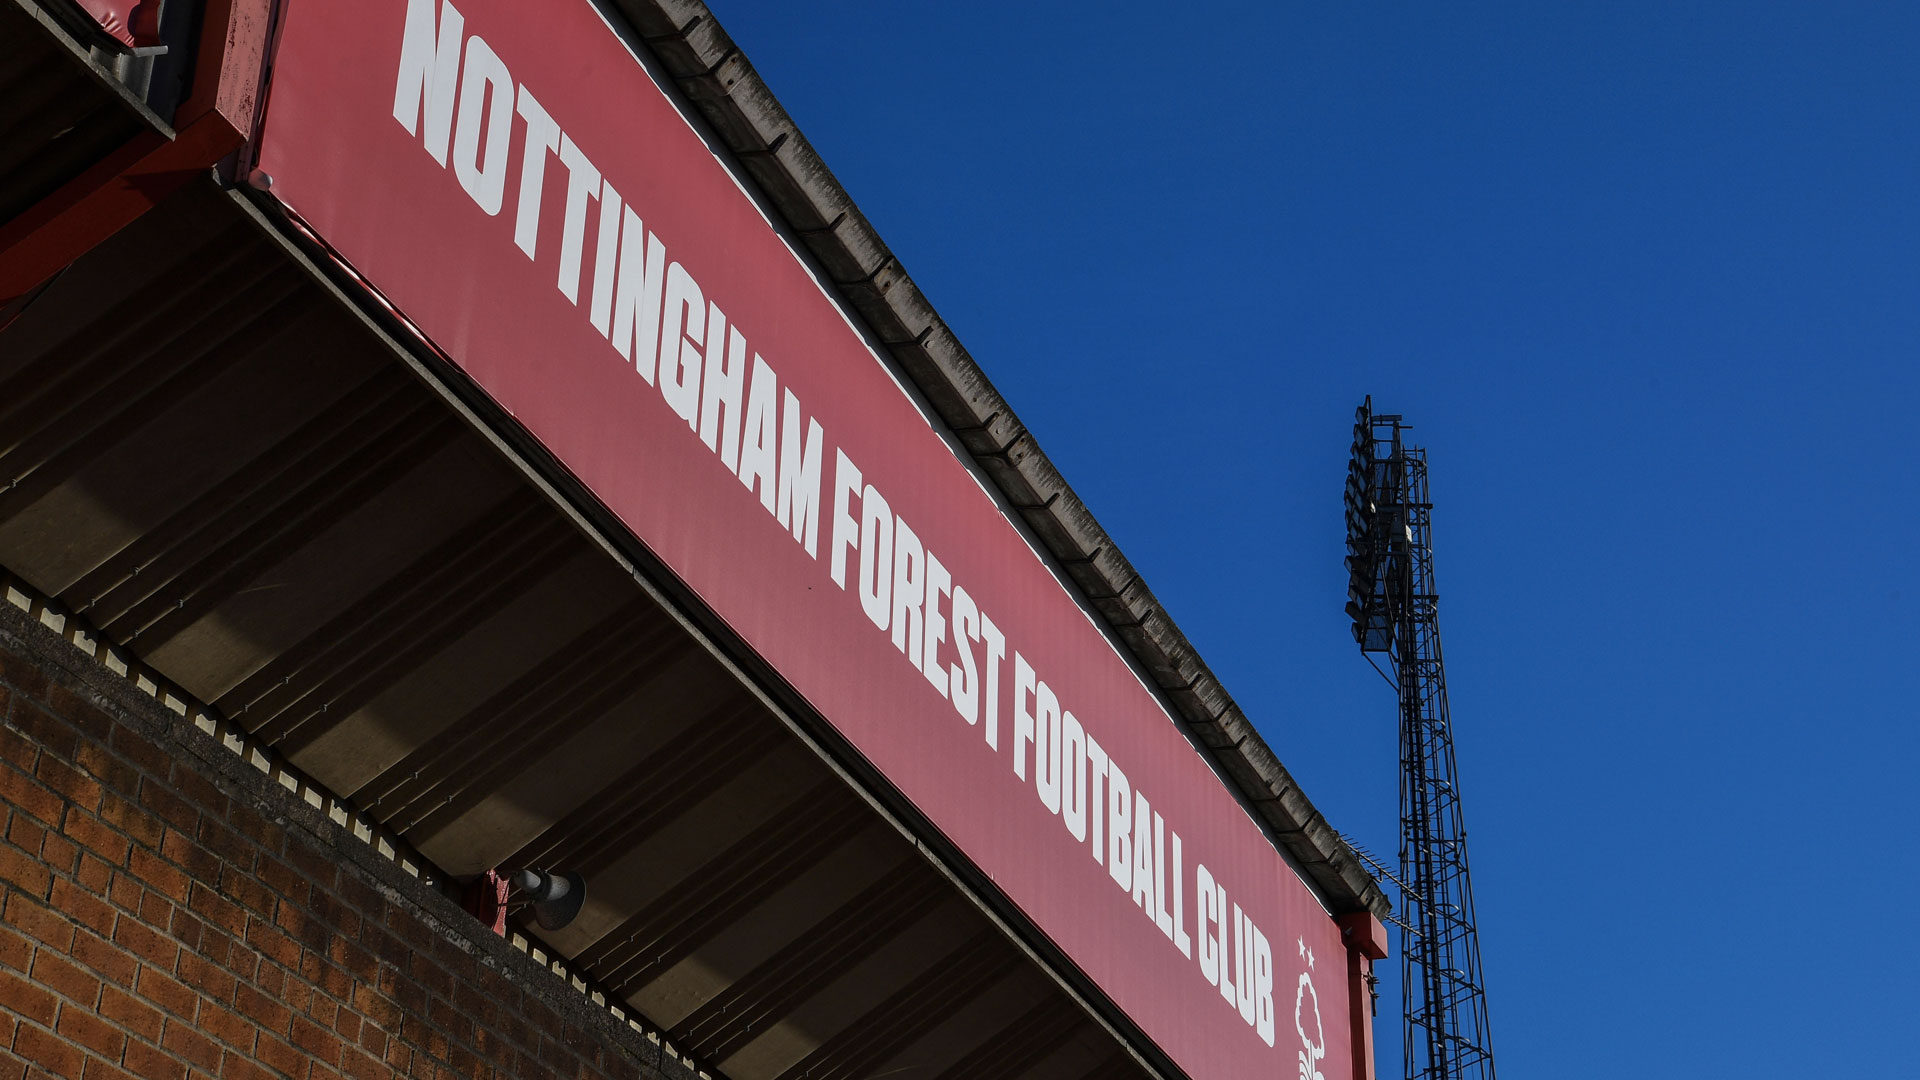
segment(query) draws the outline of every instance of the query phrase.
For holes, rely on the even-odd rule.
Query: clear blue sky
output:
[[[1410,418],[1431,456],[1443,622],[1497,1051],[1507,1078],[1913,1076],[1919,958],[1908,909],[1920,885],[1912,832],[1917,679],[1915,421],[1920,395],[1920,4],[1877,4],[1053,4],[841,5],[712,0],[717,13],[905,264],[1331,820],[1382,853],[1396,849],[1394,701],[1345,636],[1339,495],[1353,409],[1363,395]],[[1397,986],[1384,987],[1381,1075],[1398,1075]]]

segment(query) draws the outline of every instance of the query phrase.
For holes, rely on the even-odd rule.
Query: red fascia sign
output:
[[[780,674],[1191,1078],[1353,1076],[1341,931],[1130,666],[930,422],[915,400],[604,17],[587,0],[285,0],[259,154],[275,195],[551,452],[723,621]]]

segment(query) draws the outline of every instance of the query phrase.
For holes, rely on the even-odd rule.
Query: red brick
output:
[[[484,993],[476,982],[464,982],[456,987],[454,999],[456,1005],[478,1021],[485,1022],[493,1013],[502,1000],[501,995]]]
[[[118,1061],[121,1057],[127,1041],[125,1035],[93,1013],[85,1010],[67,1008],[62,1010],[57,1030],[59,1034],[108,1060]]]
[[[19,1029],[15,1037],[13,1050],[21,1057],[45,1068],[57,1077],[70,1077],[79,1075],[83,1059],[82,1051],[76,1046],[41,1028],[28,1026]]]
[[[186,948],[199,950],[210,932],[208,926],[186,909],[169,906],[171,913],[164,921],[157,919],[151,921],[156,925],[167,925],[175,938]],[[150,893],[149,896],[158,896]]]
[[[201,944],[200,951],[207,959],[231,972],[239,978],[249,982],[254,981],[260,968],[264,966],[259,955],[240,942],[234,940],[221,933],[211,932],[205,935]]]
[[[158,848],[165,831],[163,824],[143,808],[123,796],[110,792],[103,799],[100,815],[103,820],[125,834],[135,842],[151,848]]]
[[[36,953],[31,971],[31,979],[56,993],[90,1009],[94,1007],[100,996],[101,982],[99,978],[75,964],[67,958],[43,949]]]
[[[8,971],[0,971],[0,1009],[48,1026],[53,1024],[58,1001],[53,994],[29,981]]]
[[[450,1049],[448,1057],[449,1063],[448,1070],[452,1076],[464,1080],[469,1077],[481,1076],[486,1070],[486,1062],[477,1054],[463,1046],[455,1046]]]
[[[116,943],[149,963],[170,971],[176,966],[180,950],[177,944],[135,919],[121,918],[116,925],[112,937]]]
[[[65,803],[60,796],[34,778],[10,768],[0,766],[0,804],[8,805],[17,811],[24,811],[49,826],[58,825]]]
[[[161,1033],[163,1017],[159,1011],[126,991],[115,987],[109,986],[104,988],[99,1013],[144,1039],[157,1042]]]
[[[132,1075],[120,1068],[96,1058],[90,1058],[86,1060],[82,1076],[84,1080],[135,1080]]]
[[[50,895],[50,905],[81,925],[90,928],[104,936],[112,932],[116,916],[114,909],[97,896],[77,887],[70,878],[61,878],[54,882]]]
[[[255,1056],[263,1065],[295,1078],[306,1077],[310,1060],[299,1050],[275,1036],[262,1034],[256,1045]]]
[[[463,1041],[470,1037],[471,1021],[456,1010],[452,1003],[443,999],[436,998],[431,1002],[427,1018],[436,1028],[456,1040]]]
[[[25,657],[5,650],[0,650],[0,681],[32,698],[44,698],[47,692],[48,680],[46,675],[37,664]]]
[[[31,855],[38,856],[47,833],[47,827],[29,814],[7,814],[6,840]]]
[[[277,903],[277,895],[258,878],[230,864],[222,868],[219,883],[221,891],[232,900],[265,918],[273,919]]]
[[[140,803],[153,819],[169,827],[190,834],[197,830],[201,812],[180,795],[165,784],[149,779],[141,782],[139,794]]]
[[[277,966],[270,964],[262,964],[256,972],[251,984],[262,993],[270,997],[280,999],[284,993],[287,981],[287,974]]]
[[[171,769],[172,758],[166,751],[131,727],[124,725],[117,725],[109,737],[109,745],[135,768],[153,777],[165,777]]]
[[[103,742],[83,742],[77,749],[73,760],[76,766],[99,782],[103,788],[109,791],[130,792],[136,790],[139,778],[135,770],[111,752]]]
[[[199,940],[191,950],[213,965],[231,970],[229,962],[235,946],[234,939],[214,928],[206,928],[202,933]]]
[[[444,1063],[451,1062],[453,1058],[454,1049],[451,1043],[442,1032],[435,1030],[428,1030],[428,1051],[436,1062]]]
[[[134,871],[110,872],[111,882],[106,892],[111,902],[130,912],[138,912],[148,890],[144,888],[137,867]],[[137,865],[142,858],[149,858],[143,851],[136,850],[134,860]]]
[[[369,1052],[383,1060],[391,1035],[370,1022],[362,1024],[361,1032],[357,1042]]]
[[[72,924],[44,906],[16,893],[8,897],[5,913],[5,921],[61,953],[69,951],[73,934]]]
[[[348,1004],[374,1024],[379,1024],[384,1028],[393,1028],[399,1024],[399,1010],[392,999],[373,986],[362,985],[353,987],[353,997],[349,997]]]
[[[399,969],[382,967],[380,989],[393,999],[403,1016],[424,1011],[428,997],[426,991],[408,978]]]
[[[160,892],[177,901],[185,902],[192,879],[183,871],[142,848],[134,848],[128,862],[128,868],[135,877],[149,888]]]
[[[49,833],[46,837],[41,850],[41,858],[51,869],[64,874],[73,874],[80,854],[79,848],[69,840],[60,835]]]
[[[10,929],[0,928],[0,965],[5,965],[24,972],[28,967],[33,945],[29,939]]]
[[[76,767],[56,758],[43,754],[36,765],[35,776],[50,789],[74,805],[91,812],[97,809],[102,793],[101,784]]]
[[[25,893],[37,898],[45,898],[48,894],[52,879],[48,868],[37,856],[8,845],[0,845],[0,878]]]
[[[384,897],[377,888],[363,880],[356,873],[339,876],[337,890],[342,899],[370,920],[384,922],[387,905]]]
[[[193,1066],[212,1072],[219,1067],[222,1055],[220,1048],[210,1039],[195,1029],[171,1020],[166,1026],[161,1043],[163,1047]]]
[[[358,914],[336,898],[316,887],[311,894],[310,913],[331,928],[332,937],[339,939],[357,940],[361,930],[361,920]]]
[[[242,984],[237,989],[234,996],[234,1006],[242,1014],[267,1031],[283,1035],[290,1030],[292,1011],[286,1003],[268,996],[253,986]]]
[[[79,695],[73,688],[55,680],[50,685],[45,699],[50,711],[78,732],[86,736],[96,744],[107,740],[116,724],[112,718],[91,701]]]
[[[0,761],[13,763],[29,773],[39,751],[23,733],[9,726],[0,725]],[[0,687],[0,719],[4,719],[13,697],[4,687]]]
[[[71,725],[56,717],[40,706],[27,703],[16,698],[8,718],[10,724],[43,749],[42,758],[47,751],[69,759],[79,743],[80,735]]]
[[[13,708],[29,713],[24,730],[0,725],[0,789],[20,791],[20,800],[0,800],[0,821],[13,846],[0,849],[0,877],[38,858],[20,892],[8,885],[0,932],[0,1080],[11,1080],[6,1044],[22,1034],[122,1057],[119,1066],[84,1052],[84,1080],[192,1080],[425,1078],[563,1074],[574,1080],[598,1080],[618,1065],[616,1025],[568,1025],[405,901],[392,899],[339,853],[279,817],[291,803],[279,790],[226,794],[203,762],[108,716],[85,695],[47,692],[71,721],[14,701]],[[61,1004],[56,991],[96,1005]]]
[[[341,1040],[331,1032],[304,1017],[297,1016],[293,1018],[290,1041],[319,1061],[331,1065],[340,1060]]]
[[[299,970],[302,950],[297,942],[270,926],[256,920],[248,927],[246,940],[265,957],[290,969]]]
[[[231,804],[227,816],[228,823],[233,830],[271,851],[280,851],[285,844],[285,831],[283,827],[269,820],[251,806],[236,802]]]
[[[251,1059],[236,1052],[225,1053],[219,1076],[221,1080],[284,1080]],[[200,1080],[197,1072],[190,1080]]]
[[[342,969],[324,961],[316,953],[307,953],[303,971],[309,981],[317,984],[326,993],[338,999],[345,999],[350,995],[355,984],[354,978]]]
[[[328,942],[336,935],[326,924],[291,905],[283,905],[277,923],[309,949],[317,953],[324,953]]]
[[[285,981],[280,993],[280,998],[293,1012],[304,1012],[316,994],[308,983],[298,978],[290,978]]]
[[[61,831],[82,848],[114,865],[124,865],[131,845],[127,837],[90,813],[74,811],[68,813]]]
[[[283,905],[288,904],[303,907],[308,907],[310,887],[306,879],[287,862],[270,856],[263,856],[258,861],[255,871],[256,876],[271,896],[277,897]]]
[[[417,982],[435,995],[451,998],[455,984],[453,976],[423,953],[415,952],[409,972]]]
[[[296,838],[289,841],[284,852],[287,859],[304,875],[322,889],[332,888],[338,876],[338,868],[333,853]]]
[[[177,960],[175,971],[181,981],[218,1001],[231,1001],[236,981],[233,975],[194,953],[182,951]]]
[[[169,778],[174,788],[184,797],[203,812],[224,818],[227,812],[229,801],[212,780],[200,773],[190,760],[181,759],[176,761]]]
[[[137,962],[134,956],[111,942],[89,932],[82,932],[76,936],[73,958],[100,975],[105,982],[122,986],[131,986],[137,970]]]
[[[167,1051],[136,1041],[127,1046],[122,1063],[127,1070],[146,1080],[185,1080],[187,1066]]]
[[[251,1053],[254,1047],[258,1029],[250,1020],[232,1009],[207,1007],[202,1009],[197,1022],[198,1029],[213,1038],[245,1053]]]
[[[234,936],[243,936],[247,928],[247,916],[245,911],[221,894],[219,890],[204,882],[196,880],[192,884],[187,906],[210,924],[221,929]]]
[[[75,876],[76,881],[84,887],[97,893],[106,894],[113,877],[113,872],[110,866],[97,857],[81,852]]]
[[[342,1072],[356,1080],[386,1080],[394,1075],[381,1059],[356,1048],[350,1048],[344,1053],[341,1065]]]
[[[136,992],[145,1000],[184,1019],[191,1021],[195,1018],[199,1000],[198,994],[163,971],[150,967],[142,967],[136,983]]]
[[[138,902],[133,911],[143,921],[154,927],[173,927],[178,909],[164,897],[157,893],[143,890]]]
[[[222,861],[213,852],[188,835],[177,830],[167,830],[161,846],[161,853],[167,859],[183,868],[186,873],[195,880],[211,884],[218,883]]]
[[[17,767],[23,772],[30,774],[39,753],[38,747],[21,732],[9,726],[0,725],[0,762],[9,763]],[[5,718],[7,705],[12,699],[0,687],[0,719]]]

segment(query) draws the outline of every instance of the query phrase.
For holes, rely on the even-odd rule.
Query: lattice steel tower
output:
[[[1399,877],[1382,873],[1399,885],[1405,1077],[1409,1080],[1493,1080],[1495,1075],[1441,651],[1433,561],[1427,463],[1424,448],[1406,446],[1401,416],[1373,414],[1370,397],[1358,410],[1345,498],[1350,579],[1348,610],[1355,639],[1364,653],[1387,656],[1399,701],[1401,847]]]

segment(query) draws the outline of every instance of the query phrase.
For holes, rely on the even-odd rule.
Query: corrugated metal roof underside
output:
[[[644,592],[229,200],[209,185],[192,187],[72,266],[0,336],[0,563],[384,822],[451,875],[526,864],[585,871],[590,900],[574,925],[542,937],[712,1066],[735,1078],[898,1076],[1094,1080],[1141,1075],[1121,1046]]]

